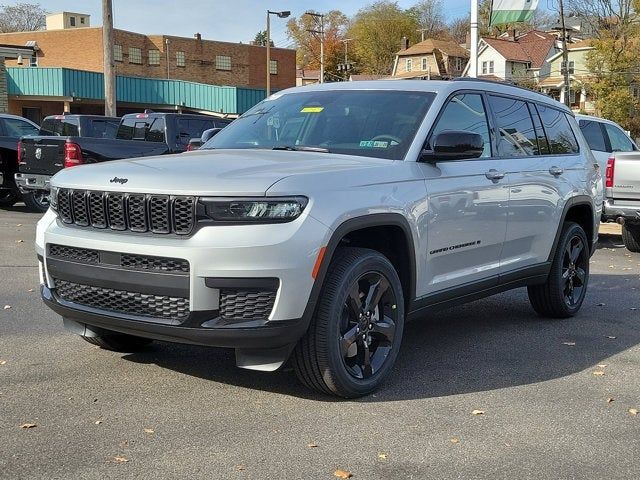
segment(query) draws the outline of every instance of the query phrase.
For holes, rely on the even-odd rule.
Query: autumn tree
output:
[[[40,4],[20,3],[13,5],[0,5],[0,33],[16,32],[42,30],[45,26],[45,17],[47,13]]]
[[[384,75],[390,75],[391,73],[396,53],[401,49],[401,39],[406,36],[413,44],[420,40],[418,30],[420,25],[415,17],[400,8],[396,2],[383,0],[361,9],[355,16],[349,28],[347,35],[353,39],[355,53],[357,61],[357,69],[362,73]]]
[[[432,38],[446,34],[447,28],[442,0],[423,0],[407,10],[407,14],[413,17],[418,24],[421,32],[421,38]]]
[[[297,44],[297,54],[296,58],[297,64],[303,68],[314,69],[320,69],[320,37],[319,33],[320,29],[319,19],[313,16],[304,14],[297,18],[291,18],[287,24],[288,37]],[[342,41],[348,24],[348,18],[341,12],[336,9],[324,14],[324,39],[325,73],[327,82],[339,78],[337,74],[337,65],[343,62],[343,45]]]

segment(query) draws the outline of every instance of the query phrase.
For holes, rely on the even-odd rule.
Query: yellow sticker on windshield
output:
[[[304,107],[303,109],[302,107],[301,113],[319,113],[323,111],[324,109],[324,107]]]

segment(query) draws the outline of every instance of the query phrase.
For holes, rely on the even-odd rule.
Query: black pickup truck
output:
[[[18,116],[6,114],[0,114],[0,207],[10,207],[20,199],[20,193],[14,181],[14,175],[17,170],[17,163],[16,163],[18,143],[20,137],[27,135],[38,135],[39,131],[39,127],[34,123],[29,120]]]
[[[114,138],[91,137],[72,135],[63,137],[59,136],[24,137],[20,143],[19,173],[16,174],[16,181],[22,190],[25,201],[30,208],[39,211],[46,211],[49,203],[48,193],[50,178],[63,168],[79,165],[121,159],[186,152],[190,140],[201,135],[203,131],[212,128],[222,128],[232,120],[196,114],[162,113],[146,112],[137,114],[129,114],[122,117],[116,129]]]

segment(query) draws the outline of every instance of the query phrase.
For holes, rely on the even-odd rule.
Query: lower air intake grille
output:
[[[167,319],[179,319],[189,316],[189,300],[186,298],[152,295],[85,285],[54,279],[57,293],[62,300],[106,311],[117,313],[124,313],[139,316]]]
[[[248,290],[222,289],[220,292],[220,314],[222,318],[229,319],[249,320],[252,319],[264,319],[268,318],[272,311],[276,295],[276,292],[271,290]]]

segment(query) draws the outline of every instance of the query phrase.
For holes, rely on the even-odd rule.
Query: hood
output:
[[[271,185],[286,177],[298,174],[315,174],[388,165],[391,161],[362,157],[311,152],[246,150],[203,150],[182,154],[113,161],[64,169],[54,176],[51,182],[53,186],[109,191],[174,194],[258,196],[264,195]]]

